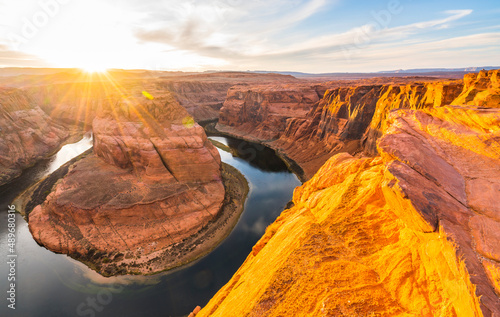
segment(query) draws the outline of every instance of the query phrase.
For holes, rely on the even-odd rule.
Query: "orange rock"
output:
[[[228,93],[228,97],[221,111],[221,118],[217,128],[221,131],[251,140],[265,143],[285,154],[298,163],[304,172],[303,179],[309,179],[332,155],[342,152],[354,153],[363,151],[372,155],[376,154],[376,142],[386,127],[388,113],[395,108],[418,109],[447,105],[462,92],[462,84],[458,82],[433,82],[431,83],[416,83],[404,85],[372,85],[352,87],[340,87],[328,90],[322,96],[321,94],[329,84],[315,85],[294,84],[275,86],[233,87]]]
[[[489,108],[496,108],[500,107],[500,76],[499,74],[500,70],[483,71],[476,73],[466,75],[464,79],[464,91],[453,101],[452,105],[470,105]]]
[[[200,312],[201,308],[202,307],[198,306],[193,310],[193,312],[195,316]]]
[[[184,239],[197,233],[217,215],[222,205],[225,191],[221,178],[221,163],[220,156],[199,125],[186,126],[181,122],[190,115],[171,98],[167,96],[143,104],[113,104],[109,107],[103,106],[93,124],[94,140],[94,154],[75,163],[68,174],[59,182],[43,204],[35,208],[29,216],[29,227],[36,241],[55,252],[65,253],[82,260],[97,264],[100,272],[108,275],[132,272],[150,273],[168,268],[168,263],[159,264],[166,253],[185,252],[174,247]],[[160,108],[154,104],[159,99],[164,102]]]
[[[453,244],[446,237],[444,232],[423,232],[418,223],[426,223],[415,209],[405,209],[412,204],[408,199],[386,187],[391,183],[386,174],[387,168],[381,159],[356,159],[347,154],[340,154],[330,159],[311,180],[294,192],[294,208],[285,211],[267,230],[260,243],[259,252],[251,254],[236,274],[201,311],[197,316],[333,316],[339,315],[366,316],[370,315],[393,316],[417,315],[422,316],[481,316],[479,301],[464,265],[460,262]],[[411,222],[399,216],[403,213],[415,221]]]
[[[197,316],[335,316],[340,315],[367,316],[371,314],[385,316],[500,316],[499,278],[500,274],[500,222],[498,210],[498,200],[500,173],[500,109],[445,106],[416,110],[402,109],[388,113],[382,136],[378,142],[379,157],[357,159],[345,153],[331,157],[310,180],[294,192],[294,207],[285,211],[271,224],[237,273]]]

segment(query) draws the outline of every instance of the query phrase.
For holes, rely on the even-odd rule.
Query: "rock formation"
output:
[[[467,74],[464,78],[464,90],[461,95],[454,100],[453,104],[460,105],[474,105],[478,107],[494,107],[498,108],[500,103],[500,70],[493,70],[489,71],[481,71],[478,73]]]
[[[217,150],[207,138],[203,130],[175,100],[171,95],[166,94],[152,100],[136,96],[113,99],[101,105],[97,116],[93,121],[94,153],[73,165],[68,173],[55,187],[44,203],[36,207],[29,216],[29,227],[36,241],[55,252],[68,254],[91,265],[105,275],[130,272],[151,273],[171,267],[172,263],[164,263],[168,255],[180,251],[174,247],[182,243],[184,239],[198,232],[217,216],[222,205],[225,190],[221,178],[221,161]]]
[[[294,192],[293,207],[287,210],[271,225],[238,271],[197,316],[425,316],[500,316],[500,212],[498,201],[500,190],[500,109],[448,106],[419,110],[398,110],[390,112],[385,121],[386,127],[378,144],[379,157],[371,158],[355,158],[344,152],[329,159],[310,180]]]
[[[371,155],[376,154],[376,140],[381,136],[381,131],[386,125],[386,116],[390,110],[399,108],[418,109],[450,104],[462,92],[462,84],[458,82],[433,82],[390,85],[375,85],[348,87],[338,87],[334,89],[326,90],[324,85],[306,88],[302,85],[294,84],[285,86],[267,87],[258,86],[251,89],[234,87],[229,91],[227,100],[221,110],[220,121],[217,128],[221,131],[256,141],[263,142],[281,152],[298,163],[304,171],[303,179],[309,179],[326,160],[336,153],[343,152],[355,153],[363,151]],[[318,94],[319,98],[314,97],[314,91]]]
[[[220,121],[219,128],[222,129],[227,126],[229,131],[233,130],[246,138],[252,138],[265,141],[269,141],[276,140],[287,127],[287,121],[290,117],[299,119],[305,118],[312,106],[320,100],[321,96],[321,87],[317,87],[309,84],[282,84],[280,85],[262,85],[249,87],[243,86],[237,86],[233,87],[228,91],[226,100],[220,114]]]
[[[222,72],[202,74],[193,74],[175,73],[175,75],[163,76],[161,72],[157,74],[150,72],[136,73],[132,71],[113,71],[106,74],[97,74],[91,75],[80,72],[66,72],[58,74],[38,77],[28,76],[21,76],[13,78],[9,81],[13,86],[22,87],[39,103],[43,110],[58,120],[62,120],[71,124],[82,124],[90,127],[100,105],[110,92],[118,90],[136,93],[138,87],[149,92],[156,97],[166,94],[171,94],[188,112],[197,122],[216,120],[230,87],[237,84],[246,84],[284,82],[302,82],[294,77],[275,74],[244,73],[234,72]]]
[[[67,129],[54,121],[39,107],[37,103],[24,92],[17,89],[0,89],[0,185],[7,183],[16,177],[20,175],[22,170],[32,165],[56,151],[60,145],[69,135]]]

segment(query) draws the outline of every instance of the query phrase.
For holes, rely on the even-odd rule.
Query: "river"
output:
[[[33,239],[24,220],[20,215],[16,215],[16,274],[15,278],[16,310],[8,308],[9,275],[7,232],[7,218],[8,206],[16,196],[33,183],[52,172],[66,162],[91,147],[91,135],[86,135],[81,141],[64,147],[51,158],[40,162],[27,170],[12,183],[0,187],[0,280],[2,299],[0,303],[0,316],[56,317],[61,316],[104,316],[108,317],[185,316],[198,305],[203,306],[232,276],[242,264],[254,245],[263,234],[266,227],[276,219],[292,196],[293,190],[301,182],[270,149],[244,141],[223,137],[210,137],[232,148],[230,153],[219,149],[222,161],[235,167],[247,178],[250,188],[244,211],[231,234],[210,254],[184,267],[171,271],[149,276],[123,276],[104,278],[81,263],[63,255],[53,253],[38,245]]]

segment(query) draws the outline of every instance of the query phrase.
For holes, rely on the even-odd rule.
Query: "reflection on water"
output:
[[[261,170],[274,172],[287,171],[287,166],[277,155],[276,157],[274,150],[268,148],[263,145],[245,141],[229,137],[224,137],[213,136],[209,137],[228,146],[231,148],[231,154],[246,161],[251,165]]]
[[[76,143],[63,146],[53,158],[50,163],[50,165],[46,172],[47,175],[52,173],[64,164],[74,158],[83,153],[89,149],[92,148],[93,144],[92,132],[88,131],[80,141]]]
[[[185,316],[198,305],[203,306],[232,276],[243,262],[268,225],[276,219],[292,196],[293,189],[300,184],[296,176],[288,171],[284,165],[280,165],[273,151],[259,150],[260,146],[246,142],[242,145],[233,139],[217,138],[217,140],[231,146],[233,154],[219,150],[222,160],[240,170],[249,182],[250,190],[243,214],[232,233],[210,254],[186,267],[152,276],[123,276],[107,278],[101,276],[84,265],[64,255],[55,254],[36,244],[29,232],[27,224],[22,217],[17,216],[17,230],[18,277],[16,282],[17,288],[17,308],[15,312],[8,309],[6,300],[0,302],[0,316],[55,316],[118,316],[122,317],[145,316]],[[0,257],[7,254],[6,232],[7,206],[21,189],[29,185],[33,179],[23,174],[24,180],[14,185],[0,188],[4,195],[0,196]],[[0,290],[6,295],[7,285],[5,281],[8,271],[5,261],[0,261]],[[83,140],[68,147],[67,159],[77,152],[86,150]],[[62,164],[55,159],[37,167],[36,172],[48,173],[53,168],[51,164]],[[238,151],[246,151],[254,155],[238,157]]]

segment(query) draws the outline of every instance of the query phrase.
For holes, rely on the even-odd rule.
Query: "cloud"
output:
[[[493,11],[451,10],[440,12],[438,18],[426,18],[428,14],[418,16],[408,10],[385,17],[383,21],[372,13],[377,4],[363,5],[364,15],[359,6],[345,0],[156,0],[87,0],[70,2],[33,38],[20,48],[23,53],[0,47],[0,65],[34,66],[45,65],[43,59],[54,66],[77,67],[81,64],[99,63],[118,68],[180,69],[186,70],[223,69],[243,70],[252,69],[313,71],[349,71],[382,69],[391,63],[416,64],[416,59],[430,61],[426,56],[434,56],[441,62],[449,62],[443,56],[443,51],[463,62],[467,57],[474,62],[472,48],[464,44],[477,45],[475,54],[488,61],[494,60],[492,50],[498,52],[498,18],[490,16]],[[40,7],[37,0],[26,0],[27,5],[5,0],[0,0],[0,44],[8,44],[8,35],[21,31],[24,18],[30,19]],[[415,52],[428,55],[418,57]],[[365,17],[366,21],[359,21],[359,17]]]
[[[12,50],[6,45],[0,44],[0,67],[9,67],[13,66],[20,67],[46,67],[47,63],[41,59],[35,56],[24,53],[17,51]]]
[[[135,35],[140,41],[162,43],[173,49],[179,49],[193,52],[202,56],[224,59],[235,65],[245,64],[246,68],[263,68],[258,64],[278,66],[280,63],[287,64],[284,60],[314,60],[321,56],[335,54],[351,54],[354,50],[367,49],[375,44],[399,42],[429,30],[449,28],[453,22],[471,14],[473,10],[453,10],[443,12],[444,18],[430,20],[392,27],[381,25],[375,18],[364,25],[339,33],[333,33],[307,38],[298,36],[287,43],[278,39],[285,36],[290,28],[318,13],[327,3],[323,0],[314,0],[305,2],[293,1],[293,5],[287,5],[282,1],[267,1],[244,2],[243,8],[223,6],[220,1],[212,1],[209,9],[195,7],[193,3],[169,10],[169,16],[172,17],[172,11],[178,15],[175,21],[169,20],[152,28],[142,27],[135,30]],[[205,15],[210,15],[211,19],[206,19],[199,11],[203,11]],[[244,13],[240,10],[249,10]]]
[[[139,41],[161,43],[177,49],[190,50],[203,55],[220,58],[240,59],[265,53],[269,38],[274,34],[282,32],[295,25],[311,17],[327,4],[327,0],[293,1],[272,0],[266,1],[259,0],[255,1],[240,1],[240,5],[232,6],[227,3],[234,3],[239,1],[209,1],[199,4],[195,1],[172,7],[165,13],[151,13],[148,18],[152,27],[146,25],[136,29],[135,34]],[[150,21],[157,21],[160,19],[165,22],[158,24]]]
[[[360,27],[354,28],[343,33],[337,34],[330,34],[318,37],[302,42],[290,47],[274,52],[276,54],[284,54],[312,52],[318,53],[322,50],[336,50],[350,48],[354,49],[359,48],[364,48],[373,43],[386,41],[393,42],[402,39],[431,28],[438,28],[449,23],[472,13],[472,10],[461,10],[459,11],[447,11],[446,14],[451,14],[451,16],[441,19],[426,21],[390,28],[382,28],[374,22],[366,24]]]

